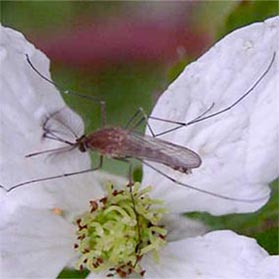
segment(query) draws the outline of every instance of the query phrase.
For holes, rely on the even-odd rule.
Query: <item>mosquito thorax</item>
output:
[[[82,215],[76,220],[77,230],[77,241],[74,247],[79,255],[79,259],[76,264],[76,268],[82,270],[85,268],[93,272],[107,272],[107,276],[117,275],[122,278],[135,274],[144,276],[144,268],[141,264],[141,259],[147,254],[152,253],[155,259],[158,260],[158,250],[166,244],[166,239],[167,231],[163,226],[159,225],[159,222],[166,211],[162,206],[163,201],[152,199],[148,195],[151,190],[151,186],[140,190],[140,183],[132,185],[121,190],[114,189],[112,185],[107,185],[107,196],[97,200],[90,201],[90,209]]]
[[[111,127],[107,127],[95,131],[92,133],[86,136],[83,140],[84,143],[86,148],[89,149],[94,150],[106,156],[111,157],[117,157],[120,153],[122,158],[126,156],[123,152],[123,148],[125,145],[126,140],[128,133],[129,132],[120,128]]]

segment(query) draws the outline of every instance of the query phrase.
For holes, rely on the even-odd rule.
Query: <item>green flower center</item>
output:
[[[166,212],[166,209],[162,207],[162,200],[152,199],[148,195],[151,190],[151,186],[140,190],[140,184],[137,183],[132,186],[128,186],[121,190],[115,190],[112,185],[107,185],[107,196],[99,200],[90,201],[90,211],[83,214],[76,222],[78,227],[77,232],[78,243],[75,244],[75,249],[81,255],[76,265],[78,269],[83,269],[84,267],[93,272],[109,271],[108,276],[112,276],[117,273],[120,277],[126,277],[130,274],[135,273],[144,276],[144,269],[141,267],[140,262],[143,256],[148,253],[153,253],[155,260],[159,260],[158,252],[159,248],[165,245],[167,232],[166,229],[159,225],[159,221]]]

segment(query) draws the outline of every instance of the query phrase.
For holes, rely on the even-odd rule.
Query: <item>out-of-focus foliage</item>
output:
[[[89,272],[90,271],[84,270],[85,271],[81,271],[69,269],[67,269],[66,268],[62,270],[60,274],[59,274],[57,278],[62,278],[60,279],[64,278],[62,279],[69,278],[73,279],[86,278],[88,276]]]
[[[119,3],[105,2],[101,3],[90,1],[13,1],[1,1],[0,8],[1,9],[0,18],[2,23],[16,29],[20,28],[22,32],[29,30],[37,30],[45,33],[47,31],[51,33],[60,26],[66,27],[71,26],[79,17],[81,14],[85,21],[89,16],[89,18],[94,14],[95,18],[102,18],[116,13],[123,5],[120,1]]]
[[[240,27],[259,21],[263,21],[267,18],[272,17],[278,15],[279,8],[278,1],[251,1],[247,0],[242,2],[234,8],[234,9],[226,19],[223,28],[221,28],[217,34],[218,37],[221,37],[226,34]]]
[[[241,234],[255,238],[261,246],[265,248],[271,255],[279,254],[278,247],[279,247],[278,232],[278,220],[279,216],[278,207],[278,180],[272,184],[272,193],[270,201],[261,209],[254,213],[246,214],[232,214],[224,216],[218,217],[212,216],[208,214],[204,213],[191,213],[186,215],[189,217],[197,218],[209,225],[212,230],[216,230],[229,229]]]
[[[199,33],[204,31],[212,37],[212,41],[215,42],[227,34],[236,29],[254,22],[262,21],[270,17],[278,15],[279,8],[278,1],[256,1],[245,0],[241,1],[200,1],[198,6],[193,9],[195,11],[191,17],[191,21]],[[195,59],[195,57],[180,55],[179,61],[170,68],[168,72],[168,83],[172,82],[183,70],[188,63]]]
[[[216,32],[221,28],[223,28],[225,21],[235,8],[239,6],[241,1],[227,1],[200,1],[200,5],[197,8],[195,16],[192,17],[192,20],[197,28],[197,30],[203,30],[211,35],[216,41]]]

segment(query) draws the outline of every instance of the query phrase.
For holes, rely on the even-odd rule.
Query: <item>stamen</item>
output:
[[[51,209],[51,212],[56,215],[61,216],[63,216],[63,210],[59,208],[55,208]]]
[[[166,229],[159,225],[159,221],[167,211],[162,206],[163,202],[149,197],[151,186],[140,190],[140,184],[136,183],[135,185],[126,187],[121,191],[114,189],[112,185],[107,185],[107,195],[99,200],[90,201],[90,209],[77,219],[77,242],[73,248],[81,255],[76,265],[77,269],[81,269],[86,268],[93,272],[108,271],[107,277],[116,274],[122,278],[125,278],[133,273],[143,276],[145,271],[141,266],[140,262],[143,256],[148,253],[152,253],[156,261],[159,261],[158,250],[166,244],[166,237],[167,233]]]

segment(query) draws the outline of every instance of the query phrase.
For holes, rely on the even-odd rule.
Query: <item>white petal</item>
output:
[[[210,230],[201,222],[181,215],[175,214],[167,214],[162,218],[161,223],[164,225],[168,232],[167,237],[167,241],[170,242],[175,241],[180,239],[184,239],[201,235],[202,235]]]
[[[99,279],[103,279],[108,278],[107,276],[108,272],[106,271],[102,271],[104,272],[94,273],[89,273],[87,277],[85,278],[88,279],[94,279],[98,278]],[[120,277],[116,275],[112,278],[120,278]]]
[[[71,119],[71,123],[80,124],[83,131],[83,124],[81,118],[69,109],[65,109],[65,104],[56,88],[41,78],[31,67],[27,62],[25,54],[28,54],[32,62],[39,70],[44,75],[49,78],[49,62],[45,55],[28,43],[21,34],[9,28],[5,28],[0,26],[1,38],[0,50],[1,70],[1,74],[0,78],[1,84],[1,98],[0,115],[1,119],[0,134],[0,148],[1,152],[0,163],[0,184],[7,188],[19,183],[33,179],[42,178],[74,171],[78,171],[90,168],[90,159],[88,154],[76,150],[52,157],[44,155],[36,156],[28,159],[24,156],[37,151],[60,147],[61,143],[43,138],[43,132],[42,125],[46,117],[58,110],[66,111],[62,116],[68,116],[64,120]],[[54,180],[24,186],[18,190],[31,188],[24,194],[20,194],[20,202],[32,206],[47,207],[54,205],[53,196],[56,191],[55,189],[71,183],[76,186],[78,192],[79,186],[85,184],[88,180],[93,182],[91,187],[99,194],[101,190],[100,186],[95,181],[94,175],[89,178],[89,174],[82,182],[82,175],[73,177]],[[76,194],[76,199],[80,198],[80,194]]]
[[[71,178],[63,179],[58,180],[47,187],[42,187],[42,185],[23,187],[4,195],[7,193],[2,193],[2,198],[0,195],[0,200],[8,200],[7,203],[14,202],[18,205],[31,207],[32,208],[42,208],[47,209],[58,208],[67,214],[68,220],[71,220],[80,214],[89,209],[89,201],[104,197],[105,193],[103,189],[108,183],[112,183],[117,186],[122,187],[127,183],[125,179],[121,177],[103,172],[96,172],[94,175],[90,174],[85,174],[77,175]]]
[[[1,27],[1,47],[0,51],[1,65],[1,120],[1,151],[5,160],[1,161],[1,183],[8,186],[26,180],[30,177],[36,178],[39,174],[43,175],[48,173],[44,168],[47,163],[47,168],[54,172],[60,172],[61,165],[52,166],[50,161],[46,163],[45,156],[39,156],[32,158],[25,158],[25,155],[37,151],[58,147],[57,142],[43,139],[42,123],[49,114],[63,108],[65,105],[59,93],[54,86],[45,81],[35,73],[27,62],[25,55],[27,53],[32,61],[44,76],[49,77],[49,62],[45,55],[36,49],[29,43],[25,39],[21,34],[8,28]],[[89,161],[86,155],[81,160],[79,156],[75,156],[77,162],[82,163],[86,161],[85,165],[89,166]],[[73,166],[73,162],[65,161],[72,164]]]
[[[20,206],[13,214],[6,212],[1,206],[1,214],[5,213],[9,214],[9,221],[5,222],[1,222],[0,229],[1,263],[1,278],[55,278],[71,258],[72,259],[75,255],[73,247],[75,239],[74,226],[68,223],[62,218],[46,210],[34,210]]]
[[[278,68],[274,62],[272,68],[250,95],[230,111],[218,116],[181,129],[164,136],[166,140],[188,147],[200,154],[202,161],[201,167],[194,169],[192,175],[185,175],[165,167],[159,168],[178,180],[190,185],[225,196],[233,198],[253,200],[263,197],[261,201],[249,203],[230,201],[204,194],[179,186],[155,172],[145,167],[143,184],[150,184],[155,186],[157,196],[166,199],[174,212],[191,211],[207,211],[216,215],[237,212],[250,212],[256,210],[266,203],[270,191],[267,185],[279,175],[278,158],[278,122],[276,82],[278,77]],[[190,64],[178,78],[160,98],[151,115],[166,119],[187,122],[192,120],[206,110],[214,101],[215,105],[210,114],[230,105],[247,91],[259,78],[267,68],[275,51],[278,51],[278,16],[261,23],[256,23],[232,32],[213,47],[198,60],[194,63]],[[171,124],[157,121],[150,121],[156,132],[164,131],[175,126]]]
[[[69,220],[71,220],[77,216],[89,210],[89,205],[90,200],[94,200],[102,198],[106,194],[103,188],[108,184],[106,183],[111,183],[115,186],[123,187],[127,183],[125,179],[121,177],[103,172],[98,172],[93,175],[91,174],[85,174],[79,175],[73,179],[68,179],[67,184],[65,184],[65,179],[63,185],[54,185],[54,188],[49,187],[44,190],[44,195],[51,195],[52,199],[52,203],[47,208],[58,208],[66,212],[68,216]],[[33,200],[28,199],[28,194],[32,191],[31,187],[27,192],[25,188],[25,190],[18,193],[18,197],[25,200],[30,202],[29,206],[33,206],[36,202]]]
[[[167,247],[160,254],[160,264],[154,263],[151,258],[147,259],[143,259],[143,265],[146,270],[146,274],[145,278],[194,278],[211,279],[215,278],[230,279],[234,278],[241,279],[265,279],[277,278],[279,271],[279,256],[269,256],[266,251],[259,246],[254,239],[238,235],[230,231],[214,231],[202,237],[192,238],[185,240],[168,243]]]

